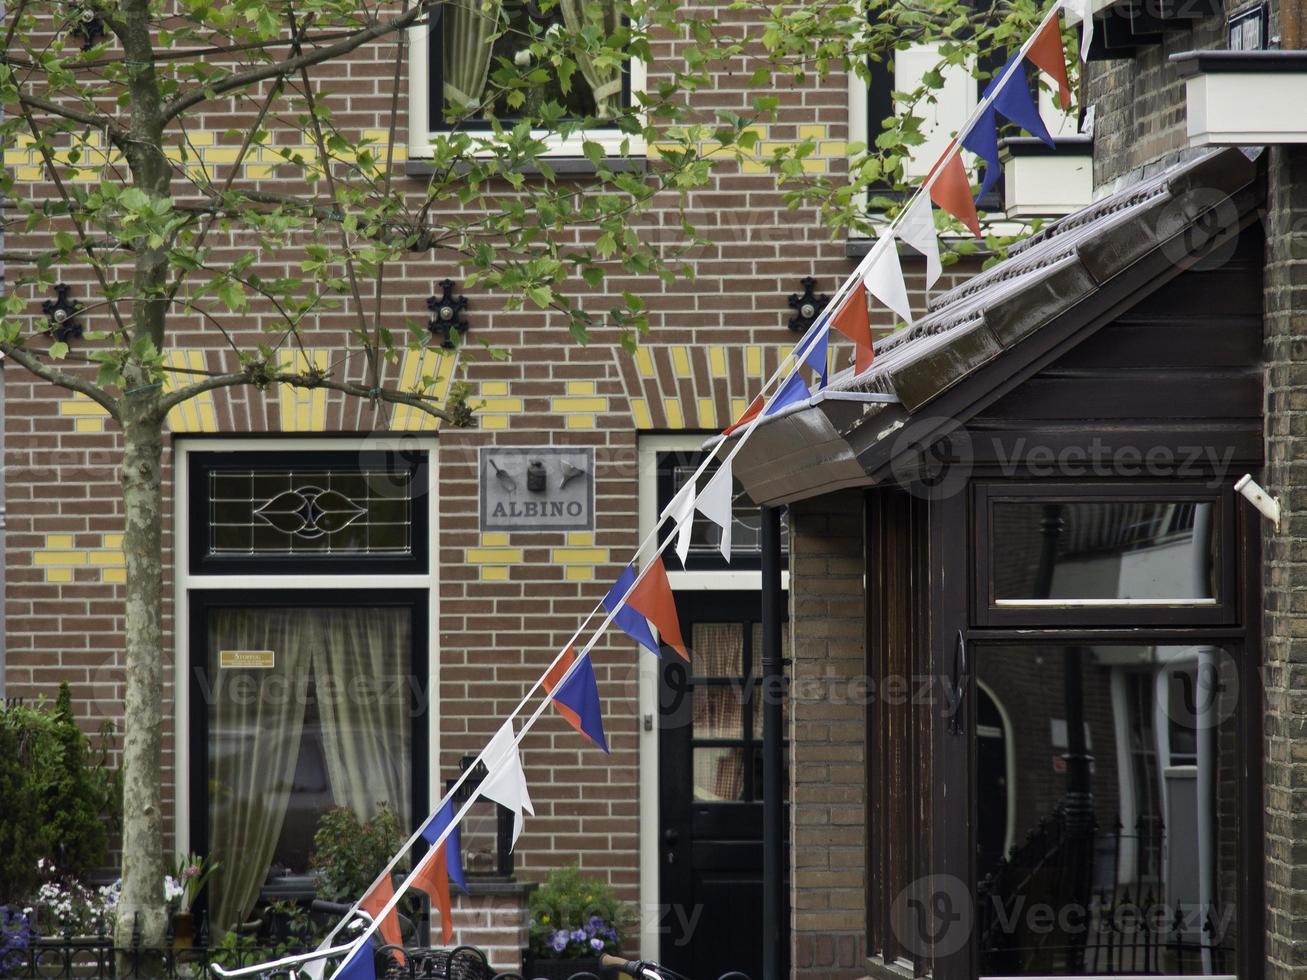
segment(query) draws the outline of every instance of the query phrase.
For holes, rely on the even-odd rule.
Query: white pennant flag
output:
[[[874,262],[864,275],[863,282],[868,292],[879,300],[908,324],[912,325],[911,308],[897,250],[897,241],[891,240],[883,248]]]
[[[534,816],[534,811],[529,796],[511,719],[497,731],[481,757],[488,772],[478,791],[479,795],[502,805],[513,811],[514,815],[512,846],[516,844],[524,825],[523,810]]]
[[[928,290],[934,286],[942,274],[938,237],[933,217],[933,211],[929,195],[920,193],[901,216],[895,232],[902,240],[924,256],[926,261],[926,285]]]
[[[1094,20],[1090,0],[1064,0],[1063,6],[1066,11],[1079,17],[1082,25],[1080,52],[1082,63],[1087,61],[1094,28]]]
[[[694,507],[721,528],[721,539],[720,548],[723,558],[729,563],[731,554],[732,510],[733,482],[731,461],[728,457],[721,465],[699,495]]]
[[[676,547],[676,552],[684,569],[686,565],[692,533],[695,504],[695,484],[692,480],[684,484],[660,516],[660,522],[670,517],[678,532]]]

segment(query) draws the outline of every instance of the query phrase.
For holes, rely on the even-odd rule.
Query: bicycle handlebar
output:
[[[655,963],[638,960],[626,960],[621,957],[605,954],[600,957],[600,964],[602,968],[614,969],[636,980],[667,980],[669,975],[673,977],[680,976],[667,971]]]

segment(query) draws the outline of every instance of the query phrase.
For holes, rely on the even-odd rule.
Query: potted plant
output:
[[[553,870],[530,898],[529,946],[524,956],[524,974],[527,980],[567,980],[575,974],[587,972],[603,977],[611,976],[611,971],[602,971],[599,965],[601,955],[618,953],[621,947],[620,929],[630,919],[629,908],[616,898],[611,886],[597,879],[583,877],[576,866]]]
[[[172,912],[173,940],[174,948],[186,948],[192,945],[194,937],[194,924],[191,910],[200,893],[210,877],[220,867],[220,862],[207,862],[205,858],[193,853],[179,856],[172,872],[165,880],[165,898]]]

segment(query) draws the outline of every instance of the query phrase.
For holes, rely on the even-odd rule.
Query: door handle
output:
[[[965,636],[962,629],[957,629],[951,679],[953,700],[949,722],[949,733],[953,735],[965,735],[965,726],[963,722],[963,714],[965,698],[969,684],[969,669]]]
[[[675,863],[676,859],[676,851],[680,836],[679,831],[674,828],[668,828],[663,834],[666,845],[666,860],[669,865]]]

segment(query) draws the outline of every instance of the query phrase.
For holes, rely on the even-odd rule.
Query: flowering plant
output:
[[[77,934],[95,934],[112,932],[121,885],[121,880],[94,890],[70,875],[60,875],[53,862],[43,858],[38,863],[38,873],[46,879],[38,889],[31,905],[23,910],[26,922],[48,933],[69,932]]]
[[[583,877],[575,866],[553,871],[530,899],[531,921],[529,935],[530,953],[538,959],[568,959],[595,958],[605,953],[615,953],[620,950],[620,928],[629,916],[629,909],[618,900],[609,885],[597,879]]]
[[[165,902],[180,912],[189,912],[210,876],[220,868],[220,861],[208,862],[202,856],[193,853],[185,855],[179,855],[172,871],[165,879]]]
[[[0,977],[16,976],[27,964],[27,951],[36,934],[29,924],[29,916],[23,911],[0,905]]]

